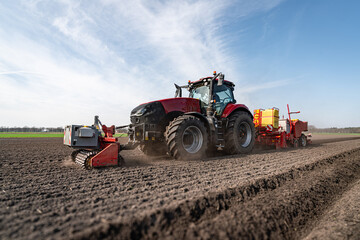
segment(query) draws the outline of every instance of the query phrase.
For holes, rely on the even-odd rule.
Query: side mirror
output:
[[[182,91],[181,87],[174,83],[175,87],[176,87],[175,98],[178,97],[182,97]]]
[[[224,74],[220,73],[218,77],[218,84],[216,85],[221,86],[222,86],[224,81]]]

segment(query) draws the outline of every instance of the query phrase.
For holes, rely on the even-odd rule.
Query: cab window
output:
[[[219,86],[216,83],[214,86],[214,95],[215,105],[214,103],[216,113],[217,115],[221,115],[228,103],[235,103],[235,101],[233,95],[233,91],[231,87],[224,85],[226,84]]]
[[[198,99],[203,103],[201,104],[207,105],[209,101],[209,87],[207,86],[199,86],[201,87],[194,88],[190,90],[190,94],[189,97],[192,98]]]

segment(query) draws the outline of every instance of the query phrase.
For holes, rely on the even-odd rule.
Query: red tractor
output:
[[[224,74],[214,72],[213,77],[206,77],[193,82],[189,81],[187,85],[183,86],[176,85],[176,91],[175,98],[164,99],[142,104],[133,109],[130,116],[131,124],[123,127],[128,127],[129,143],[117,147],[118,151],[132,149],[138,146],[145,154],[153,156],[167,154],[176,159],[199,159],[210,153],[220,149],[229,154],[248,153],[253,149],[255,141],[255,131],[252,114],[244,104],[237,104],[233,94],[235,84],[224,79]],[[74,160],[88,168],[95,166],[92,160],[98,155],[85,154],[86,151],[94,153],[94,149],[106,157],[104,146],[109,146],[109,140],[113,141],[112,134],[107,134],[104,139],[100,131],[96,119],[94,125],[85,129],[79,125],[70,125],[65,128],[64,144],[76,148],[77,152],[81,152],[80,157],[74,154]],[[189,90],[189,97],[182,97],[182,88]],[[111,163],[105,158],[103,166],[116,165],[116,162]],[[97,157],[97,166],[101,166],[101,158]],[[86,148],[86,142],[91,142],[91,148]],[[121,158],[120,154],[112,154],[114,158]],[[79,139],[83,128],[83,137]],[[111,142],[112,149],[117,148]],[[78,136],[77,143],[73,143]],[[89,133],[91,127],[93,134]],[[74,132],[76,127],[78,133]],[[74,129],[72,134],[70,129]]]
[[[224,74],[214,72],[214,76],[202,78],[193,82],[189,81],[187,86],[179,86],[175,84],[176,88],[175,98],[165,99],[142,104],[132,110],[130,117],[131,121],[129,128],[129,141],[134,144],[138,143],[142,151],[148,155],[162,155],[167,153],[175,159],[191,159],[202,158],[205,154],[221,148],[228,154],[247,153],[253,149],[255,136],[254,135],[255,130],[252,119],[252,115],[247,107],[242,104],[236,104],[233,93],[234,87],[234,83],[224,80]],[[186,88],[189,92],[189,97],[182,97],[182,88]]]

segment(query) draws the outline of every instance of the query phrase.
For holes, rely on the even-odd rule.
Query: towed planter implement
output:
[[[288,119],[279,119],[279,109],[275,108],[269,109],[258,109],[254,110],[254,123],[256,131],[256,145],[265,146],[275,146],[276,149],[282,148],[286,148],[290,146],[295,147],[304,147],[312,141],[307,137],[311,137],[311,133],[307,135],[304,133],[308,131],[308,122],[297,119],[291,119],[291,114],[297,114],[301,111],[295,112],[290,112],[289,106],[287,103],[288,115]]]

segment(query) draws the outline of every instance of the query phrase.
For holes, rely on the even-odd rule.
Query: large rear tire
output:
[[[225,144],[224,151],[228,154],[234,154],[247,153],[251,152],[254,146],[255,140],[255,128],[251,117],[248,113],[239,111],[234,113],[230,116],[228,124],[225,135]]]
[[[170,156],[176,159],[191,160],[204,158],[208,143],[208,136],[206,128],[201,120],[193,116],[189,115],[183,115],[173,120],[168,126],[166,134],[166,138],[168,153]]]

